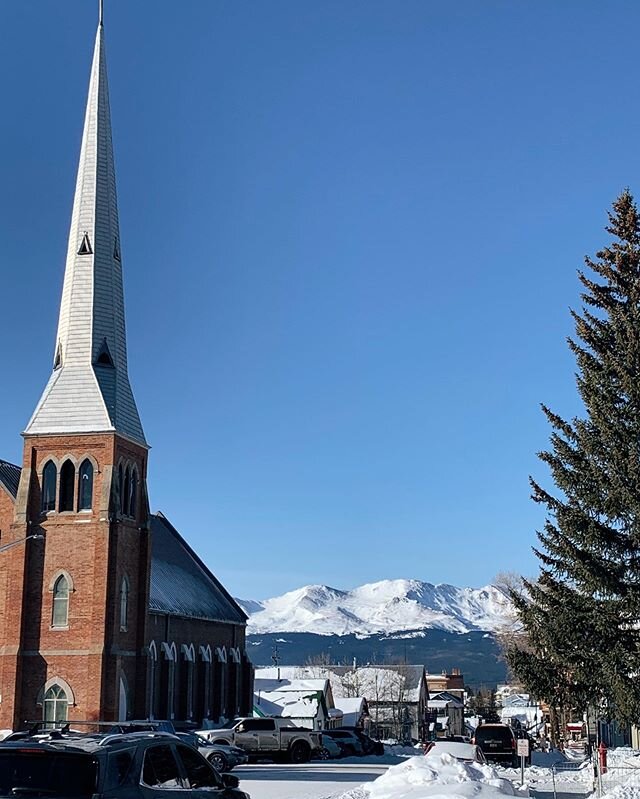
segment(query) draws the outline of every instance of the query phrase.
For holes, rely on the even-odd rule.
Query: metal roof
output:
[[[0,483],[11,495],[15,499],[17,495],[21,472],[21,468],[10,463],[0,460]]]
[[[150,597],[149,608],[151,612],[245,625],[247,617],[240,607],[162,513],[150,516],[152,549]]]

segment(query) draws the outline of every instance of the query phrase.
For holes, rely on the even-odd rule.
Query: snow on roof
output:
[[[318,691],[325,692],[328,681],[327,679],[282,679],[279,681],[276,679],[265,679],[256,677],[254,681],[254,686],[256,690],[285,692],[296,691]]]
[[[259,715],[272,716],[278,716],[290,718],[310,718],[315,719],[318,715],[320,704],[318,697],[301,691],[277,692],[279,691],[267,692],[254,693],[254,706]]]

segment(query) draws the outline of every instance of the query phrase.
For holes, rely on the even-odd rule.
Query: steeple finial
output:
[[[99,26],[102,27],[103,25],[103,0],[99,0]]]

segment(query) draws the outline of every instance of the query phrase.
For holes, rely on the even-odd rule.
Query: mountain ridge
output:
[[[454,633],[468,633],[474,631],[496,633],[510,625],[514,619],[513,606],[507,594],[500,588],[491,584],[478,588],[461,588],[445,583],[436,584],[412,579],[389,579],[365,584],[350,590],[342,590],[326,585],[307,585],[279,596],[260,601],[236,599],[249,616],[247,631],[248,635],[279,633],[312,633],[318,635],[347,635],[364,636],[409,633],[419,634],[423,630],[433,629]]]

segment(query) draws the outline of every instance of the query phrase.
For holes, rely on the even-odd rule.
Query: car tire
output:
[[[217,752],[213,752],[208,759],[211,765],[215,767],[218,772],[222,773],[228,770],[227,764],[227,760],[224,754]]]
[[[304,741],[295,741],[291,747],[289,753],[289,758],[292,763],[304,763],[310,761],[311,751],[309,745]]]

